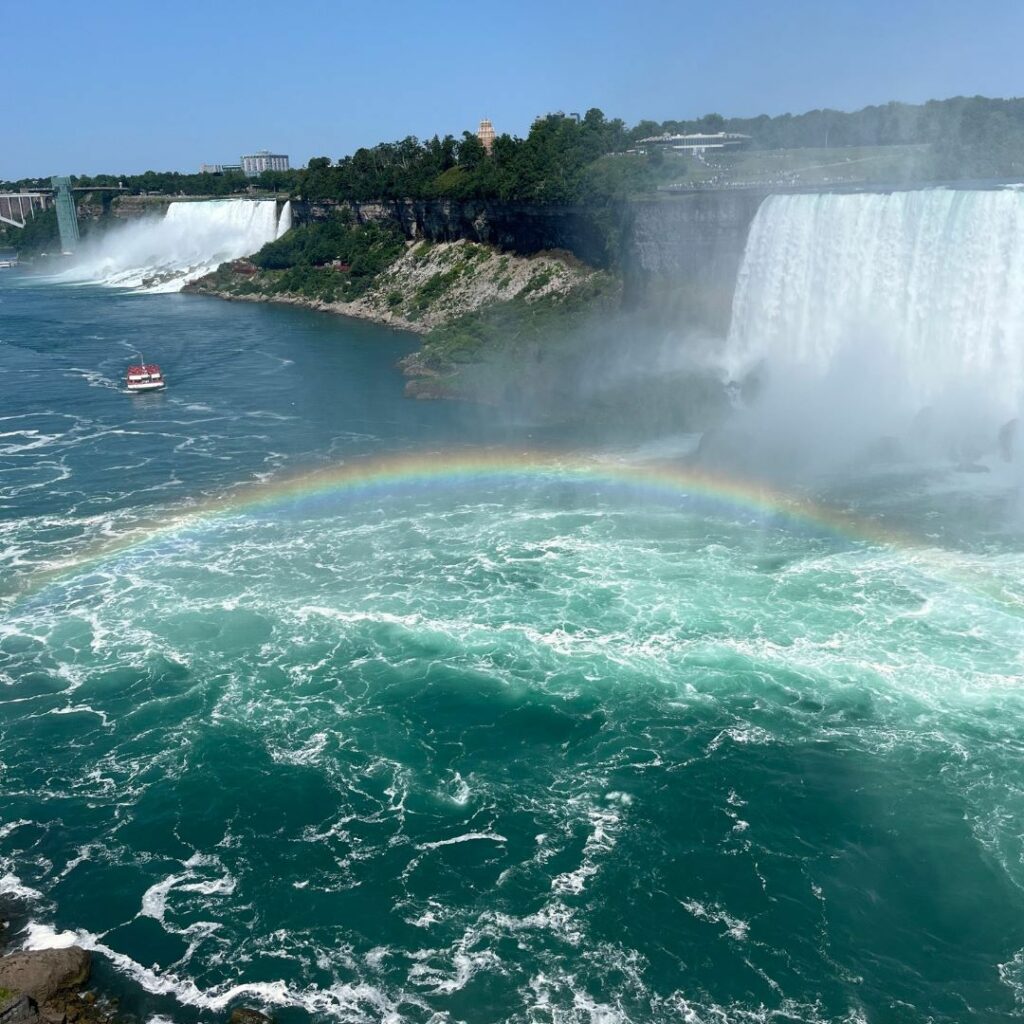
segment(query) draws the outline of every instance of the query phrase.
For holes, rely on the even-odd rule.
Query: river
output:
[[[1012,1021],[1024,1000],[1024,703],[1021,698],[1024,546],[995,475],[900,472],[820,485],[792,506],[766,485],[637,465],[636,450],[566,451],[551,434],[503,423],[495,409],[405,400],[395,363],[414,343],[386,329],[294,309],[34,282],[10,273],[0,278],[0,874],[17,945],[83,944],[96,951],[100,981],[142,1019],[213,1020],[238,1003],[268,1007],[282,1022],[315,1016],[344,1021]],[[171,385],[163,395],[126,396],[119,379],[138,353],[160,362]]]

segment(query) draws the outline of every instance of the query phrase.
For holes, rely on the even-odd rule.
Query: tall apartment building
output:
[[[283,171],[289,170],[289,159],[287,155],[277,154],[272,154],[268,151],[261,151],[255,154],[241,156],[241,164],[244,174],[249,177],[257,177],[266,170]]]

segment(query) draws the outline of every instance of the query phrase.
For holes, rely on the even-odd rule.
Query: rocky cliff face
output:
[[[147,215],[162,216],[174,198],[165,196],[112,195],[108,193],[97,192],[83,194],[76,199],[79,221],[98,221],[109,217],[118,220],[134,220]]]
[[[422,334],[467,314],[495,304],[522,298],[528,304],[552,295],[564,296],[599,273],[564,253],[542,253],[526,258],[462,239],[454,242],[409,242],[404,253],[374,281],[369,291],[354,301],[327,301],[275,290],[276,273],[260,271],[246,260],[224,265],[218,271],[187,286],[186,291],[252,301],[277,301],[365,319]]]
[[[628,250],[627,269],[638,276],[703,278],[707,280],[735,276],[751,223],[767,192],[755,190],[738,189],[733,191],[698,192],[632,201],[629,205],[629,225],[624,237]]]
[[[389,202],[352,203],[321,203],[293,202],[293,212],[296,222],[325,219],[341,206],[346,206],[360,223],[387,220],[397,221],[409,239],[447,242],[463,239],[493,246],[518,255],[531,255],[545,250],[564,249],[591,266],[605,268],[614,266],[619,250],[623,208],[619,206],[604,208],[544,205],[488,200],[404,200]]]
[[[751,221],[766,193],[759,190],[735,190],[658,196],[592,207],[544,206],[483,200],[451,201],[411,201],[347,204],[358,222],[397,220],[408,238],[447,242],[460,239],[482,242],[522,256],[553,249],[566,250],[590,266],[618,271],[625,281],[627,301],[635,303],[661,302],[669,315],[686,314],[708,329],[720,330],[727,319],[736,278]],[[340,204],[298,202],[293,208],[298,222],[330,217]]]
[[[111,204],[110,209],[113,216],[126,220],[133,220],[148,215],[163,215],[172,201],[172,197],[160,196],[131,196],[117,196]]]
[[[659,307],[663,317],[720,335],[728,328],[734,289],[750,226],[766,193],[758,190],[736,190],[682,194],[635,201],[630,204],[628,227],[624,233],[625,252],[622,266],[628,304]]]

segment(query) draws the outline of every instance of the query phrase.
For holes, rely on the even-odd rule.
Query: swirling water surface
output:
[[[876,545],[705,502],[540,479],[328,495],[227,512],[151,537],[142,526],[256,480],[393,452],[534,441],[496,425],[494,411],[404,401],[394,363],[410,343],[387,331],[288,309],[27,285],[9,276],[0,287],[0,699],[2,706],[0,869],[19,944],[84,943],[97,951],[101,977],[140,1018],[214,1019],[235,1002],[270,1006],[279,1017],[370,1021],[1012,1021],[1024,1008],[1024,705],[1024,553],[990,493],[910,476],[834,488],[830,498],[917,535],[918,546]],[[139,351],[162,364],[172,386],[163,396],[125,396],[118,377]],[[61,573],[47,571],[138,527],[139,543]]]

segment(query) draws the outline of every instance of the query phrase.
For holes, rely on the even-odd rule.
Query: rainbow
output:
[[[126,553],[203,527],[212,520],[334,497],[355,500],[441,489],[456,490],[544,482],[591,486],[603,490],[611,489],[660,500],[699,499],[713,505],[746,512],[758,518],[875,545],[914,546],[909,540],[846,512],[770,488],[764,483],[728,477],[703,468],[672,463],[629,463],[586,454],[485,449],[372,457],[275,480],[243,484],[219,496],[198,501],[157,520],[141,523],[122,535],[107,539],[35,574],[21,593],[35,592],[47,584],[72,577]]]

